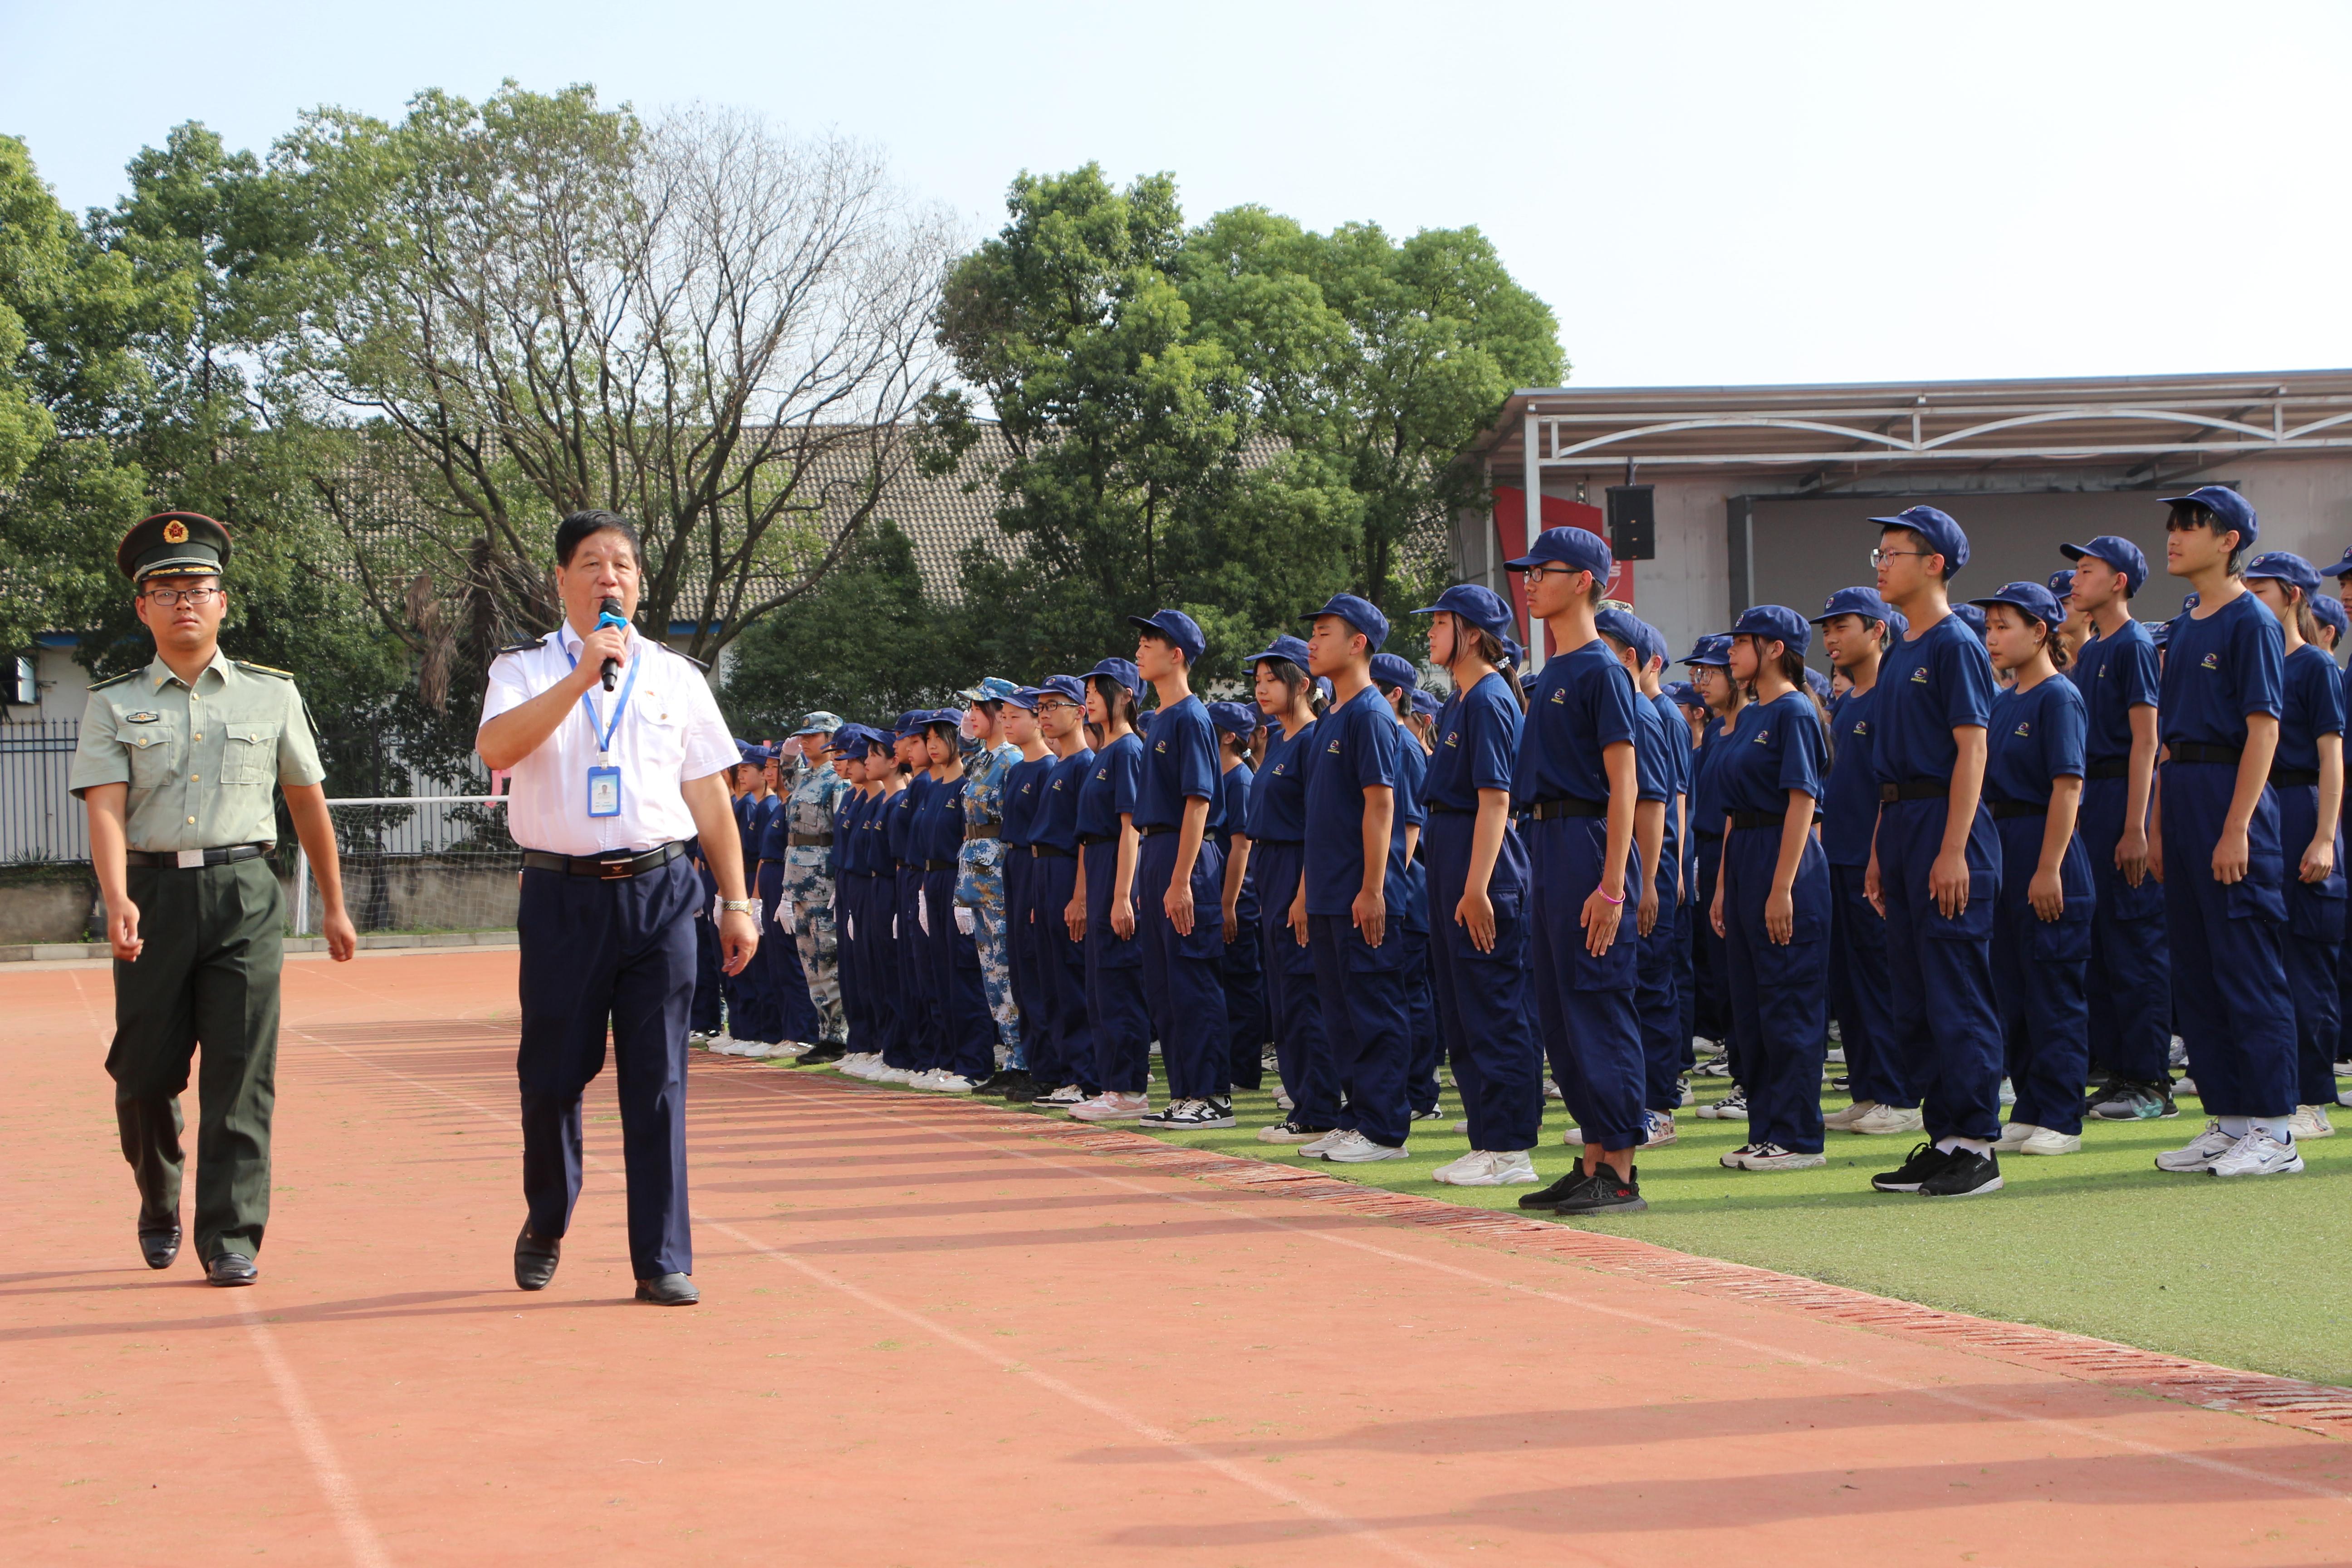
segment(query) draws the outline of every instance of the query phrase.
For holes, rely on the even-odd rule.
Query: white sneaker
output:
[[[1858,1099],[1848,1106],[1824,1115],[1823,1120],[1824,1127],[1831,1130],[1850,1131],[1852,1123],[1874,1109],[1877,1102]]]
[[[900,1080],[908,1087],[919,1089],[928,1089],[935,1079],[940,1075],[940,1069],[909,1069],[908,1077]]]
[[[1574,1148],[1580,1148],[1585,1141],[1580,1125],[1570,1125],[1562,1130],[1561,1142],[1564,1146]]]
[[[738,1055],[744,1048],[745,1043],[728,1034],[722,1033],[710,1041],[709,1047],[712,1054],[726,1055]]]
[[[978,1087],[974,1080],[961,1075],[941,1069],[920,1087],[936,1092],[971,1094]]]
[[[1697,1113],[1702,1119],[1743,1121],[1748,1121],[1748,1110],[1744,1091],[1735,1087],[1732,1092],[1723,1100],[1699,1108]]]
[[[1276,1108],[1286,1112],[1291,1111],[1297,1108],[1295,1100],[1286,1089],[1279,1089],[1275,1092],[1274,1102]]]
[[[1674,1115],[1670,1112],[1652,1110],[1644,1112],[1645,1132],[1643,1146],[1646,1148],[1663,1147],[1678,1142],[1678,1131]]]
[[[1304,1130],[1286,1121],[1259,1129],[1255,1135],[1257,1141],[1272,1144],[1299,1146],[1318,1142],[1330,1135],[1328,1130]]]
[[[1342,1142],[1333,1145],[1323,1157],[1330,1163],[1356,1163],[1407,1159],[1410,1155],[1405,1148],[1382,1145],[1369,1139],[1360,1131],[1350,1131]]]
[[[2301,1173],[2305,1163],[2292,1140],[2281,1143],[2263,1129],[2252,1128],[2229,1150],[2212,1162],[2208,1173],[2216,1176],[2272,1175]]]
[[[1349,1130],[1335,1129],[1310,1142],[1300,1145],[1295,1151],[1301,1158],[1323,1159],[1328,1152],[1350,1135]]]
[[[2197,1096],[2199,1091],[2193,1079],[2184,1074],[2173,1083],[2171,1091],[2176,1100],[2182,1097]]]
[[[1998,1150],[2007,1151],[2021,1147],[2031,1136],[2042,1131],[2038,1126],[2012,1121],[2004,1125],[1995,1145]]]
[[[1541,1179],[1533,1166],[1530,1151],[1512,1151],[1498,1152],[1491,1185],[1527,1184],[1539,1184]]]
[[[1070,1113],[1074,1119],[1092,1122],[1106,1122],[1139,1120],[1150,1109],[1148,1096],[1140,1093],[1128,1094],[1107,1091],[1073,1108]]]
[[[1905,1109],[1879,1104],[1872,1107],[1870,1110],[1848,1122],[1843,1131],[1863,1135],[1885,1135],[1920,1131],[1923,1127],[1923,1111],[1917,1108]]]
[[[2315,1105],[2298,1107],[2290,1123],[2290,1128],[2297,1143],[2306,1139],[2333,1137],[2335,1131],[2326,1108]]]
[[[1776,1144],[1768,1142],[1753,1146],[1740,1160],[1740,1168],[1754,1172],[1784,1171],[1825,1167],[1827,1156],[1820,1152],[1792,1152]]]
[[[1442,1184],[1473,1186],[1491,1185],[1495,1162],[1503,1156],[1497,1152],[1474,1151],[1455,1160],[1434,1169],[1431,1173],[1431,1180]]]
[[[1469,1131],[1469,1122],[1466,1118],[1455,1122],[1453,1130],[1457,1134],[1466,1135]]]
[[[1088,1098],[1081,1087],[1074,1082],[1056,1087],[1048,1093],[1039,1095],[1031,1102],[1032,1106],[1052,1110],[1069,1110],[1086,1102]]]
[[[873,1081],[889,1083],[905,1086],[912,1084],[921,1074],[913,1069],[886,1067],[871,1075]]]
[[[1552,1100],[1561,1100],[1563,1097],[1555,1079],[1548,1074],[1543,1080],[1543,1091],[1545,1098]]]
[[[2023,1154],[2050,1156],[2074,1154],[2081,1151],[2084,1142],[2079,1134],[2066,1134],[2051,1129],[2037,1128],[2016,1146]]]
[[[2206,1130],[2189,1144],[2179,1149],[2160,1152],[2155,1158],[2156,1166],[2169,1173],[2199,1173],[2210,1170],[2215,1162],[2232,1150],[2238,1141],[2221,1130],[2218,1120],[2208,1121]]]
[[[2010,1106],[2015,1104],[2016,1097],[2009,1078],[2003,1078],[2000,1081],[1998,1094],[1999,1103],[2002,1106]]]
[[[689,1032],[688,1041],[690,1047],[708,1047],[716,1037],[710,1033],[698,1030]]]

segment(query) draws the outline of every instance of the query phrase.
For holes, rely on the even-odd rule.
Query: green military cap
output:
[[[218,521],[199,513],[169,510],[142,520],[127,532],[118,549],[118,566],[135,584],[155,574],[219,574],[224,570],[232,552],[228,532]]]
[[[845,721],[837,715],[828,711],[819,710],[803,715],[799,728],[791,732],[792,738],[819,733],[830,735],[842,727]]]

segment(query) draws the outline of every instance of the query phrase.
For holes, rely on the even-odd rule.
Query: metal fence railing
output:
[[[79,731],[79,721],[57,720],[0,723],[0,863],[88,861],[89,855],[87,823],[82,805],[67,790]]]
[[[522,853],[506,831],[506,798],[495,795],[424,795],[399,797],[331,798],[326,802],[334,826],[346,909],[362,933],[512,930],[515,924]],[[297,847],[291,930],[297,935],[319,934],[320,900],[307,854]]]

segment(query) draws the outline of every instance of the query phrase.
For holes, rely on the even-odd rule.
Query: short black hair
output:
[[[596,533],[613,531],[620,533],[629,543],[635,564],[643,570],[642,548],[636,525],[615,512],[602,509],[587,509],[569,514],[560,521],[555,537],[555,554],[559,567],[567,567],[581,543]]]
[[[2238,534],[2238,543],[2231,550],[2225,568],[2227,575],[2232,578],[2242,577],[2244,562],[2250,548],[2244,531],[2233,524],[2225,524],[2217,513],[2200,502],[2183,500],[2172,503],[2167,521],[2167,532],[2189,531],[2201,527],[2213,532],[2232,531]]]

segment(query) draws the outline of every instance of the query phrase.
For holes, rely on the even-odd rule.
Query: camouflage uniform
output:
[[[782,886],[793,909],[794,939],[820,1021],[823,1042],[845,1044],[846,1032],[840,989],[832,869],[835,816],[849,787],[829,763],[804,770],[792,784],[784,807],[787,840]]]
[[[968,837],[961,847],[956,900],[972,909],[984,992],[1010,1066],[1025,1067],[1025,1052],[1022,1046],[1020,1015],[1013,996],[1007,941],[1005,891],[1002,867],[1005,849],[1000,837]],[[968,826],[1002,826],[1004,783],[1010,769],[1023,759],[1017,747],[1003,744],[979,752],[968,760],[963,800]]]

